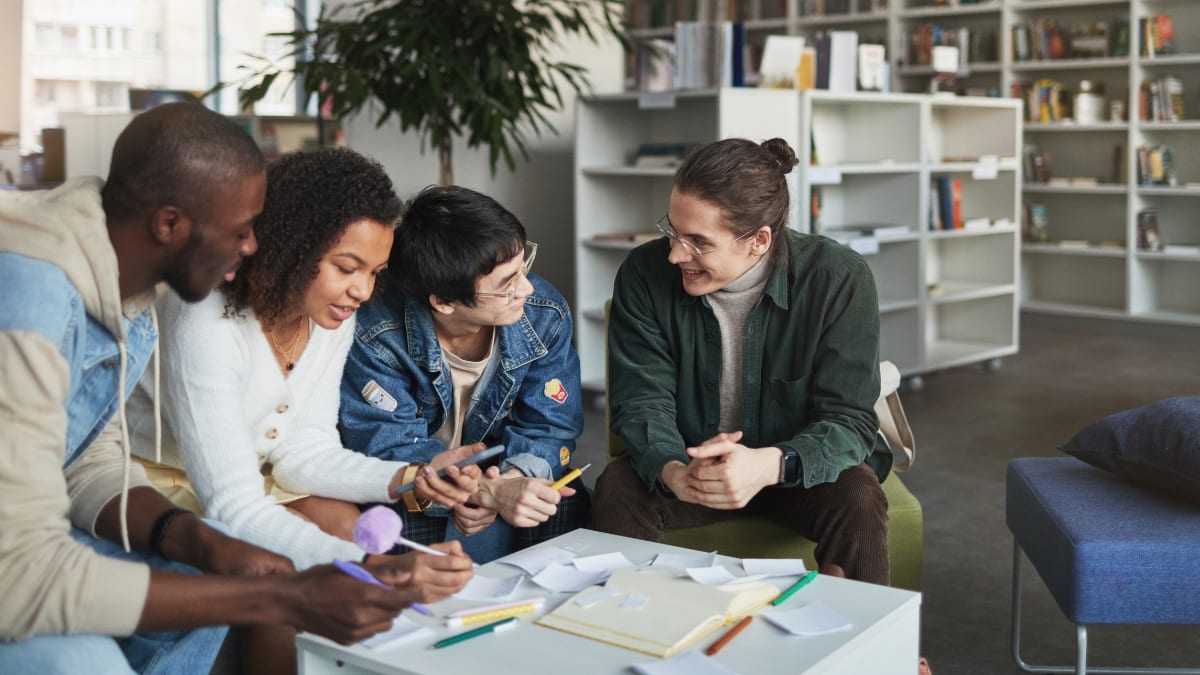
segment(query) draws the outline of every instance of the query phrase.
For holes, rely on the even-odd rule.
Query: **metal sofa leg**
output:
[[[1076,624],[1077,649],[1075,666],[1028,665],[1022,658],[1020,653],[1021,645],[1020,629],[1021,621],[1021,567],[1022,551],[1019,543],[1014,539],[1012,583],[1011,635],[1011,648],[1013,661],[1022,671],[1030,673],[1073,673],[1077,675],[1085,675],[1089,672],[1095,675],[1144,675],[1151,674],[1174,675],[1200,675],[1200,669],[1183,668],[1119,667],[1093,668],[1089,671],[1086,665],[1087,641],[1087,628],[1085,624]]]

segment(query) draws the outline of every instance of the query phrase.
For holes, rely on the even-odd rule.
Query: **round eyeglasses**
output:
[[[656,228],[672,242],[677,243],[692,257],[700,257],[712,253],[721,247],[747,238],[755,233],[757,229],[746,232],[724,244],[720,244],[703,250],[695,244],[680,237],[669,220],[669,214],[666,214],[656,222]]]
[[[501,298],[510,303],[516,292],[517,287],[521,280],[527,277],[532,267],[537,254],[538,244],[527,240],[524,245],[523,259],[523,263],[520,274],[514,277],[504,292],[477,292],[476,297],[484,297]]]

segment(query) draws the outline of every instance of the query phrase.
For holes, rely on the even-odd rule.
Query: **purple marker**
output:
[[[391,589],[392,587],[384,583],[378,579],[366,569],[360,565],[351,561],[347,561],[338,559],[333,561],[333,565],[341,571],[354,578],[385,588]],[[431,616],[432,612],[423,606],[417,603],[411,603],[410,608],[419,613],[427,616]]]

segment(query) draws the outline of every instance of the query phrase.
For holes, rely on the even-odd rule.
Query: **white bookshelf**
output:
[[[671,18],[746,21],[748,43],[759,44],[770,34],[812,35],[820,29],[858,30],[861,42],[885,35],[893,92],[926,92],[933,70],[912,62],[907,49],[913,29],[922,24],[995,35],[995,54],[974,54],[957,83],[968,89],[1009,96],[1015,82],[1052,78],[1071,88],[1084,79],[1104,82],[1106,99],[1125,102],[1125,120],[1104,119],[1096,123],[1028,124],[1024,140],[1051,152],[1054,177],[1089,176],[1098,179],[1095,185],[1023,185],[1023,203],[1045,205],[1052,242],[1084,240],[1120,248],[1078,247],[1027,243],[1021,247],[1020,308],[1034,312],[1200,326],[1200,294],[1188,290],[1200,286],[1200,254],[1138,251],[1136,215],[1145,208],[1157,208],[1161,238],[1166,244],[1200,244],[1200,219],[1194,215],[1200,205],[1200,2],[1192,0],[950,0],[944,3],[927,0],[850,0],[845,13],[805,14],[807,0],[693,0],[664,3],[679,10],[704,14]],[[1065,24],[1107,21],[1127,15],[1131,32],[1127,55],[1018,61],[1013,58],[1013,27],[1036,19],[1052,19]],[[1139,89],[1146,80],[1167,75],[1179,77],[1184,85],[1186,119],[1180,122],[1147,122],[1137,120]],[[1171,146],[1180,183],[1177,187],[1142,187],[1137,181],[1135,148],[1144,143]],[[1159,13],[1172,15],[1176,53],[1150,58],[1140,55],[1139,19]],[[846,191],[869,184],[895,192],[909,168],[897,165],[877,168],[843,166]],[[1124,147],[1120,172],[1112,169],[1117,145]],[[658,36],[671,37],[670,28],[659,28]],[[889,183],[873,178],[871,172],[888,176]],[[635,40],[648,31],[633,30]],[[905,249],[899,243],[886,248]]]
[[[757,140],[781,136],[795,148],[802,162],[793,173],[791,227],[804,232],[828,233],[839,225],[870,223],[906,226],[907,231],[878,239],[878,251],[864,256],[872,269],[880,295],[881,357],[895,362],[905,376],[1004,357],[1017,351],[1017,337],[1019,173],[1016,158],[1021,143],[1018,101],[932,97],[927,95],[840,94],[748,89],[679,93],[670,109],[649,109],[636,93],[580,99],[576,143],[577,338],[585,387],[602,391],[604,374],[604,302],[610,298],[616,270],[635,243],[595,239],[599,235],[654,232],[654,222],[666,212],[674,169],[645,170],[630,166],[638,143],[704,142],[737,135]],[[929,231],[930,177],[949,173],[963,181],[964,216],[1002,221],[981,231]],[[820,189],[822,209],[815,223],[808,208],[811,188]],[[980,157],[995,157],[994,177],[978,171]],[[815,139],[820,164],[810,165],[810,138]]]
[[[813,91],[801,93],[802,126],[812,132],[819,162],[812,165],[809,145],[802,147],[801,192],[816,185],[820,192],[821,211],[815,222],[809,209],[802,210],[799,230],[835,235],[839,227],[860,224],[903,226],[907,233],[877,237],[878,252],[863,253],[874,274],[880,298],[881,358],[892,360],[906,377],[974,362],[991,361],[1018,351],[1019,232],[1020,188],[1017,158],[1021,145],[1020,107],[1017,101],[908,94],[836,93]],[[931,178],[945,174],[963,183],[963,219],[986,218],[992,224],[981,230],[930,230]]]

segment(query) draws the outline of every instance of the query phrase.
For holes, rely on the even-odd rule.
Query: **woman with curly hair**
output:
[[[379,164],[345,148],[284,155],[268,168],[267,200],[254,225],[259,251],[245,261],[240,271],[202,302],[189,305],[170,293],[158,301],[163,364],[160,396],[170,436],[162,439],[162,457],[156,457],[153,418],[155,386],[144,379],[129,405],[135,454],[148,461],[148,472],[158,485],[174,485],[186,498],[176,500],[227,526],[230,534],[290,557],[298,570],[339,559],[382,563],[406,573],[407,582],[424,587],[423,601],[433,601],[461,589],[471,575],[471,564],[456,541],[438,547],[452,555],[369,556],[351,540],[359,503],[395,501],[394,489],[413,481],[417,498],[451,506],[462,503],[477,490],[478,467],[449,468],[443,480],[432,471],[483,448],[471,446],[446,451],[425,466],[375,459],[342,447],[337,427],[340,379],[353,337],[355,310],[373,294],[377,277],[387,264],[395,225],[404,207]],[[187,504],[187,487],[193,488],[199,504]]]

